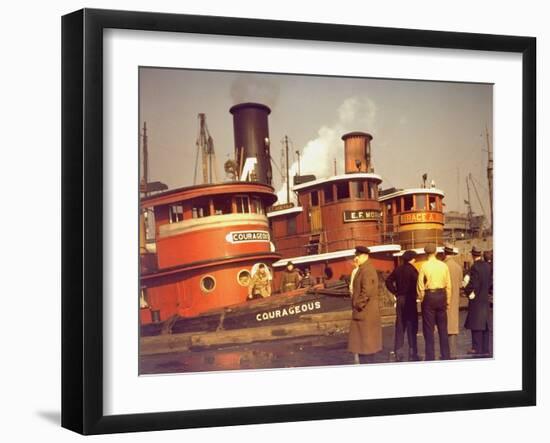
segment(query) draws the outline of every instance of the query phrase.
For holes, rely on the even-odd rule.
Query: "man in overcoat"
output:
[[[470,278],[465,288],[465,294],[469,297],[468,314],[465,323],[465,328],[470,329],[472,338],[472,348],[468,353],[476,356],[480,356],[489,354],[489,291],[491,280],[491,272],[490,265],[486,262],[482,260],[482,254],[481,250],[474,246],[471,252],[474,261],[469,274]]]
[[[403,263],[395,268],[393,272],[389,275],[385,282],[387,289],[396,296],[396,316],[394,340],[394,351],[396,361],[401,361],[403,357],[401,350],[404,344],[404,336],[406,333],[409,350],[408,361],[418,361],[418,356],[417,343],[418,321],[417,305],[416,300],[417,296],[416,289],[418,276],[418,272],[414,265],[415,259],[417,255],[415,251],[409,250],[402,255]]]
[[[448,265],[451,282],[451,297],[449,305],[447,307],[447,326],[449,339],[450,353],[451,357],[456,357],[457,341],[457,337],[459,333],[459,312],[460,290],[463,278],[463,270],[453,257],[455,253],[454,247],[447,243],[444,247],[444,262]]]
[[[378,352],[382,350],[382,331],[379,307],[378,278],[377,272],[369,261],[369,249],[364,246],[357,246],[355,252],[358,265],[358,269],[353,278],[352,305],[352,318],[350,326],[348,345],[348,351],[358,355],[360,363],[374,362],[374,355]]]

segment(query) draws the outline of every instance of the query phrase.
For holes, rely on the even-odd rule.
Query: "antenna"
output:
[[[490,214],[490,225],[491,235],[493,232],[493,155],[489,137],[487,126],[485,126],[486,132],[486,137],[488,158],[487,173],[488,184],[489,190]]]
[[[287,199],[287,203],[290,203],[290,188],[289,167],[289,160],[288,141],[288,137],[286,134],[284,138],[285,150],[285,158],[286,162],[285,166],[286,172],[286,181]]]

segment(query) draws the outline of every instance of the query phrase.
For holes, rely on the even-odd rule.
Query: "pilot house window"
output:
[[[323,190],[324,194],[324,201],[325,203],[332,202],[334,198],[333,197],[333,188],[332,184],[328,184],[330,185],[325,185]]]
[[[193,203],[192,212],[192,217],[195,218],[199,218],[206,217],[210,215],[210,208],[209,201],[206,199],[202,200],[196,201]]]
[[[311,193],[311,205],[314,206],[319,206],[319,196],[318,191],[314,191],[312,192]]]
[[[415,207],[417,211],[422,211],[426,209],[426,196],[424,195],[417,195],[415,196],[416,202]]]
[[[365,197],[364,186],[364,182],[362,181],[353,181],[349,184],[351,185],[352,195],[353,198],[363,198]]]
[[[214,215],[232,214],[231,198],[229,198],[225,196],[221,196],[213,199],[214,213]]]
[[[235,198],[236,204],[236,209],[237,213],[249,213],[250,211],[249,199],[248,196],[238,196]]]
[[[348,182],[341,182],[336,185],[337,189],[337,200],[348,199],[350,196]]]
[[[183,220],[183,206],[180,204],[176,204],[174,205],[170,205],[169,208],[169,213],[170,223],[176,223]]]
[[[412,211],[414,208],[413,199],[413,195],[407,195],[403,197],[403,210],[406,211]]]
[[[429,197],[429,208],[431,211],[435,211],[437,210],[436,197],[437,196],[431,195]]]

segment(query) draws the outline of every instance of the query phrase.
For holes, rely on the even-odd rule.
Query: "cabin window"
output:
[[[403,210],[406,211],[412,211],[414,207],[413,202],[413,195],[407,195],[403,197]]]
[[[213,199],[214,215],[218,215],[231,214],[232,212],[232,208],[231,199],[226,196],[220,196]]]
[[[310,195],[311,195],[311,205],[314,206],[319,206],[319,196],[318,191],[312,191]]]
[[[348,182],[340,182],[342,183],[337,183],[336,187],[337,189],[337,200],[348,199],[350,196]]]
[[[237,280],[240,285],[245,287],[249,286],[251,279],[251,275],[249,271],[245,269],[242,270],[237,273]]]
[[[415,196],[416,200],[416,204],[415,206],[416,210],[421,211],[426,210],[426,196],[422,194],[421,195],[417,195]]]
[[[352,197],[355,198],[363,198],[365,197],[364,186],[364,181],[361,181],[355,180],[350,182],[352,193]],[[370,182],[369,185],[370,187]]]
[[[170,223],[176,223],[183,220],[183,206],[184,205],[180,204],[169,205],[169,215]]]
[[[236,212],[239,213],[250,213],[250,209],[249,198],[248,196],[238,196],[235,198],[236,204]]]
[[[254,211],[254,213],[259,214],[263,214],[265,213],[261,198],[257,197],[253,197],[252,199],[252,203]]]
[[[437,199],[435,195],[430,195],[429,198],[429,210],[434,211],[438,210],[437,209]]]
[[[210,215],[210,207],[209,202],[206,198],[202,200],[198,200],[193,203],[192,212],[192,217],[195,218],[199,218],[206,217]]]
[[[208,275],[203,277],[202,278],[200,282],[200,287],[203,292],[211,292],[215,289],[216,285],[216,281],[213,276]]]
[[[377,199],[377,196],[378,188],[376,184],[377,183],[369,182],[368,183],[368,193],[369,199],[373,200]]]
[[[287,220],[287,235],[292,235],[296,234],[297,231],[296,226],[296,221],[297,217],[295,216],[289,216]]]
[[[334,199],[333,192],[333,188],[332,184],[328,184],[330,185],[325,185],[323,189],[324,197],[324,201],[325,203],[332,202]]]

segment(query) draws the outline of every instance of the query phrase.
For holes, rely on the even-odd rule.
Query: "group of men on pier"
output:
[[[408,361],[419,360],[417,341],[418,323],[417,303],[421,303],[422,329],[425,345],[425,360],[435,360],[435,326],[438,331],[440,350],[440,359],[445,360],[457,357],[457,338],[459,331],[459,309],[460,289],[468,299],[468,312],[464,327],[471,331],[472,345],[468,353],[474,356],[488,356],[490,351],[489,346],[489,333],[491,326],[489,297],[492,293],[492,257],[490,253],[483,254],[475,245],[471,250],[473,264],[464,279],[462,267],[453,259],[454,248],[448,244],[444,247],[442,259],[438,259],[436,245],[430,244],[423,249],[428,259],[418,269],[414,266],[417,255],[414,251],[407,251],[402,255],[403,262],[388,277],[385,282],[387,288],[395,297],[396,316],[394,346],[395,360],[400,361],[404,359],[402,352],[406,335],[408,343]],[[369,248],[359,245],[355,252],[355,269],[352,274],[350,287],[352,298],[352,318],[349,335],[348,350],[357,355],[358,362],[372,362],[376,353],[382,350],[382,332],[379,305],[378,277],[375,268],[368,262]]]

